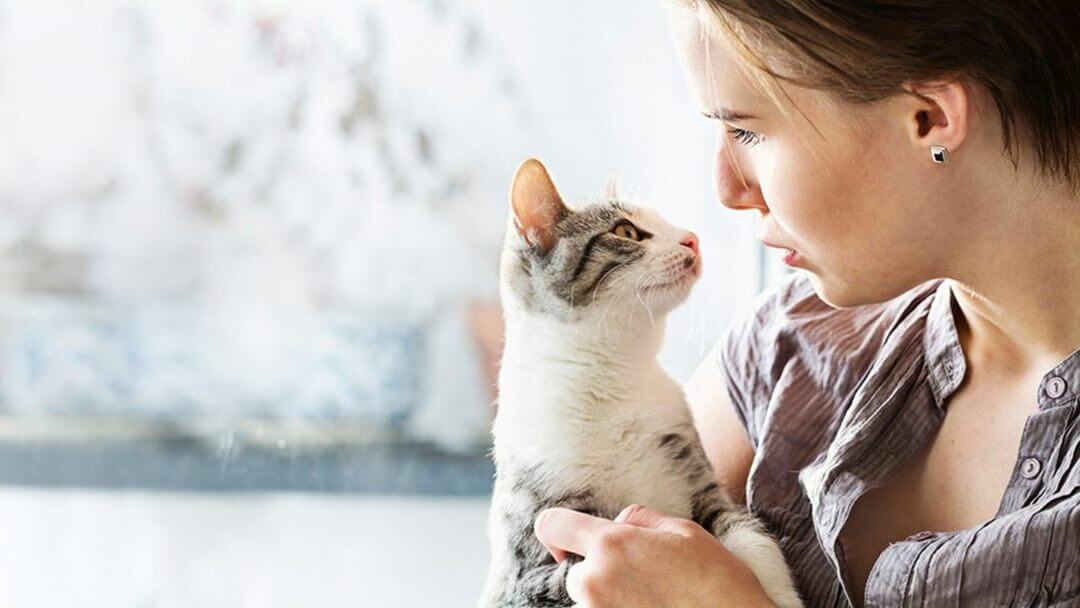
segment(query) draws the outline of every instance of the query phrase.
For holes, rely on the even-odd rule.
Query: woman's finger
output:
[[[688,527],[689,521],[682,518],[674,517],[652,508],[635,504],[631,504],[622,510],[614,520],[615,522],[679,534],[685,536]]]
[[[580,562],[571,566],[566,574],[565,585],[566,591],[570,598],[576,602],[575,606],[582,607],[588,599],[585,596],[584,586],[582,582],[582,578],[585,572],[584,562]]]
[[[534,523],[534,533],[558,562],[565,558],[567,552],[585,557],[603,532],[618,525],[609,520],[564,508],[559,507],[541,511]]]
[[[667,516],[661,512],[651,508],[636,504],[631,504],[623,509],[616,517],[614,521],[620,523],[624,523],[641,527],[655,528]]]

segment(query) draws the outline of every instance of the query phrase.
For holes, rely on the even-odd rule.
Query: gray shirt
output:
[[[964,380],[965,362],[952,315],[952,293],[945,280],[930,281],[884,303],[835,310],[817,297],[806,274],[787,275],[779,286],[761,295],[751,311],[728,326],[716,350],[733,402],[756,450],[747,486],[747,502],[777,536],[809,607],[850,606],[851,596],[839,536],[855,501],[867,490],[879,486],[926,446],[944,419],[946,401]],[[944,532],[923,532],[888,546],[874,564],[865,588],[865,606],[1080,606],[1080,353],[1079,349],[1043,376],[1036,398],[1038,408],[1026,421],[1014,470],[995,517],[972,529]]]

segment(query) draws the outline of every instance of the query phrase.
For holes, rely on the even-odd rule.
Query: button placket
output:
[[[1054,429],[1058,426],[1055,422],[1063,413],[1060,409],[1044,410],[1030,416],[1025,424],[1017,461],[1014,466],[1013,477],[1006,491],[1000,506],[1000,514],[1009,513],[1032,500],[1043,486],[1042,479],[1047,470],[1048,460],[1052,455]],[[1045,394],[1049,395],[1049,380],[1044,387]]]

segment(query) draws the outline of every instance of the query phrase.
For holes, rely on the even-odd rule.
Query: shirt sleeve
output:
[[[737,315],[721,334],[716,350],[716,360],[722,371],[729,396],[739,418],[746,429],[753,448],[758,448],[763,423],[773,390],[787,362],[794,354],[793,349],[777,348],[783,344],[780,338],[795,306],[814,294],[806,276],[794,273],[787,276],[778,284],[760,294],[749,309]]]

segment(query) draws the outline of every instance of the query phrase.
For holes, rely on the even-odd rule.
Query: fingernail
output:
[[[543,522],[549,515],[549,510],[545,509],[539,513],[534,521],[534,533],[538,533]]]

